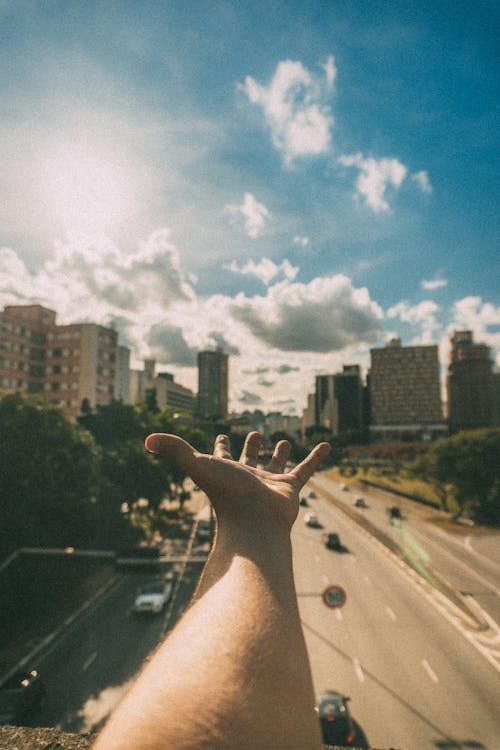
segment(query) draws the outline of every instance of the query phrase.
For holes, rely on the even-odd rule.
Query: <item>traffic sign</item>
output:
[[[326,606],[333,608],[338,608],[343,607],[346,601],[346,592],[341,586],[337,585],[330,585],[323,591],[322,598]]]

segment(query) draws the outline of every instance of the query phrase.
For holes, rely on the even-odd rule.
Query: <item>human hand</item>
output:
[[[145,445],[148,450],[176,463],[209,496],[219,520],[228,519],[242,525],[245,519],[259,519],[259,527],[264,518],[281,521],[291,528],[298,512],[300,490],[318,468],[331,449],[328,443],[319,443],[300,464],[290,471],[285,473],[286,464],[291,450],[290,442],[283,440],[278,442],[268,465],[263,469],[257,467],[262,438],[259,432],[250,432],[247,437],[239,461],[234,460],[230,452],[228,435],[220,435],[216,438],[213,455],[199,453],[188,443],[176,435],[155,433],[146,438]]]

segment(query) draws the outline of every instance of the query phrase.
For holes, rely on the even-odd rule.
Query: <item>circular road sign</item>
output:
[[[330,585],[323,591],[322,598],[326,606],[333,608],[339,608],[345,605],[346,599],[346,592],[341,586],[337,585]]]

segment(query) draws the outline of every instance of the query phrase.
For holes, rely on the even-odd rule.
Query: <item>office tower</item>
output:
[[[330,430],[336,435],[360,430],[363,425],[363,389],[361,380],[360,369],[358,365],[344,365],[342,372],[334,374],[316,376],[315,403],[315,423]]]
[[[203,351],[198,353],[198,414],[201,418],[214,420],[227,418],[228,410],[228,355],[219,348],[214,351]]]
[[[399,339],[393,339],[383,348],[370,349],[371,358],[370,381],[371,420],[370,433],[375,440],[427,440],[443,436],[448,432],[443,418],[440,391],[438,348],[434,345],[428,346],[411,346],[403,347]]]
[[[114,330],[92,323],[56,325],[56,313],[39,305],[7,306],[0,316],[0,393],[17,391],[33,394],[41,394],[48,402],[61,407],[67,415],[74,418],[80,414],[82,409],[93,409],[98,405],[109,404],[115,397],[117,378],[118,337]],[[119,377],[122,381],[127,376],[121,373]],[[122,362],[125,356],[122,352]]]
[[[497,423],[496,388],[497,381],[493,372],[493,366],[490,347],[483,343],[474,343],[472,331],[455,331],[451,339],[451,348],[447,382],[448,390],[448,414],[451,433],[463,430],[493,426]]]

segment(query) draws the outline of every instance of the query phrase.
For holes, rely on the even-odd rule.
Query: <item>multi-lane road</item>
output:
[[[352,508],[353,498],[323,476],[312,482],[319,498],[309,502],[327,531],[339,532],[343,546],[340,552],[327,549],[321,542],[322,530],[307,527],[303,520],[306,508],[302,508],[293,532],[295,572],[300,609],[316,689],[333,688],[351,697],[350,707],[358,729],[358,745],[369,747],[400,747],[409,750],[461,749],[496,750],[500,747],[500,636],[497,629],[470,632],[464,622],[425,589],[421,588],[391,554],[331,501],[331,497]],[[390,533],[401,534],[401,530],[389,525],[386,510],[388,503],[378,492],[364,495],[370,507],[361,511]],[[433,544],[429,557],[434,554],[436,542],[433,531],[404,511],[407,535],[418,534],[422,553]],[[444,539],[445,562],[448,567],[453,553],[464,575],[479,584],[471,564],[454,542]],[[330,584],[338,584],[347,591],[346,605],[340,609],[327,609],[319,594]],[[481,586],[494,592],[500,578],[500,561],[488,557],[480,571],[484,579]],[[486,648],[481,638],[492,641]],[[498,660],[490,658],[496,650]],[[462,584],[458,573],[455,582]]]
[[[369,508],[351,517],[341,509],[353,509],[353,493],[343,493],[337,483],[322,474],[311,481],[305,492],[315,489],[318,498],[309,501],[311,508],[302,508],[293,532],[294,564],[300,610],[316,689],[333,688],[348,696],[357,732],[356,743],[359,747],[397,747],[409,750],[496,750],[500,747],[500,633],[495,623],[500,621],[500,561],[492,539],[484,551],[473,538],[454,539],[433,528],[409,505],[402,503],[404,521],[391,527],[386,514],[387,498],[376,491],[364,493]],[[166,549],[177,561],[178,576],[173,599],[160,617],[136,617],[130,611],[138,585],[148,575],[135,573],[121,574],[113,586],[66,629],[36,661],[48,688],[44,702],[31,723],[81,732],[98,729],[165,632],[172,627],[188,603],[201,572],[209,545],[196,542],[195,528],[167,544]],[[427,571],[437,569],[453,587],[473,594],[480,615],[489,618],[488,627],[478,631],[466,624],[470,621],[432,595],[432,587],[421,588],[403,566],[355,520],[358,514],[424,559]],[[329,584],[339,584],[348,592],[345,606],[340,609],[327,609],[320,595]],[[343,546],[340,551],[327,550],[322,541],[322,531],[339,532]],[[325,529],[311,529],[304,524],[304,512],[310,509],[317,513]]]

